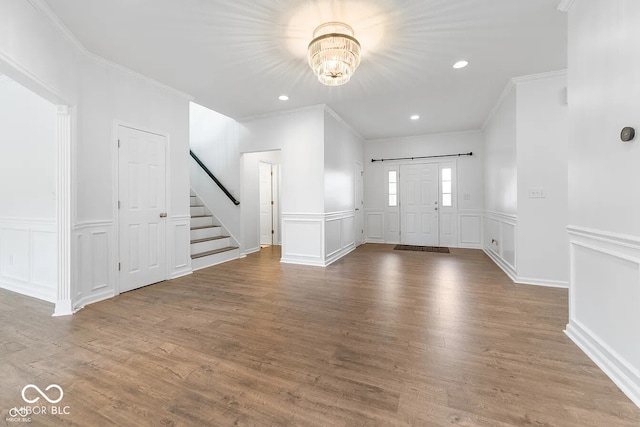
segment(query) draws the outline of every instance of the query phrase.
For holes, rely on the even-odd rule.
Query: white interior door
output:
[[[437,246],[439,242],[438,207],[439,194],[438,189],[438,163],[426,164],[400,165],[400,181],[401,243],[409,245],[430,246]]]
[[[260,245],[273,245],[274,228],[273,223],[273,210],[274,206],[273,199],[273,180],[272,165],[264,162],[259,162],[259,176],[260,182],[259,186],[260,190],[260,211],[259,215],[260,221]]]
[[[166,254],[166,137],[126,127],[120,125],[118,129],[119,151],[119,231],[120,293],[165,280],[167,275]]]
[[[354,202],[355,208],[355,234],[356,232],[355,240],[356,246],[361,246],[364,242],[363,209],[363,167],[359,162],[355,162],[354,171],[354,180],[355,198]]]

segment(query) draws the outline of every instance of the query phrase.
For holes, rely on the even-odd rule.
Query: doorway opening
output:
[[[262,248],[274,245],[278,245],[278,238],[279,234],[275,230],[279,230],[278,221],[279,204],[278,191],[279,165],[270,163],[263,161],[259,161],[259,175],[260,179],[259,186],[260,210],[259,214],[260,230],[260,247]]]
[[[281,231],[281,185],[282,181],[281,170],[281,150],[246,153],[242,154],[241,159],[242,202],[241,219],[243,231],[243,251],[244,255],[260,251],[262,248],[280,246],[282,242]]]

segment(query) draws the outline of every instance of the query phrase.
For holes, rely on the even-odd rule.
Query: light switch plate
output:
[[[546,192],[544,188],[542,187],[538,187],[536,188],[530,188],[528,191],[528,197],[531,198],[546,198]]]

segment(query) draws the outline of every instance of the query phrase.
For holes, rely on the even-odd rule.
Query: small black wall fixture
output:
[[[239,205],[240,202],[234,198],[234,197],[222,184],[212,173],[190,149],[190,154],[191,156],[205,172],[210,177],[235,205]]]
[[[410,157],[399,158],[379,159],[372,159],[371,162],[382,162],[386,161],[407,160],[412,160],[425,159],[436,158],[455,157],[468,156],[472,156],[472,151],[467,153],[450,154],[444,155],[436,155],[428,156]]]

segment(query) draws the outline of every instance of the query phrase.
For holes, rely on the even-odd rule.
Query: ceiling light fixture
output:
[[[338,86],[347,83],[356,70],[360,63],[360,54],[361,46],[354,36],[354,31],[349,25],[338,22],[328,22],[317,27],[313,33],[313,39],[308,46],[308,63],[321,83],[330,86]]]
[[[457,62],[453,65],[454,70],[455,69],[460,69],[465,67],[468,65],[468,61],[464,60],[461,60]]]
[[[414,120],[418,120],[420,117],[420,116],[416,114],[417,115],[414,115],[410,116],[410,119],[416,121]]]
[[[281,101],[288,101],[289,99],[290,98],[286,95],[281,95],[277,98]]]

